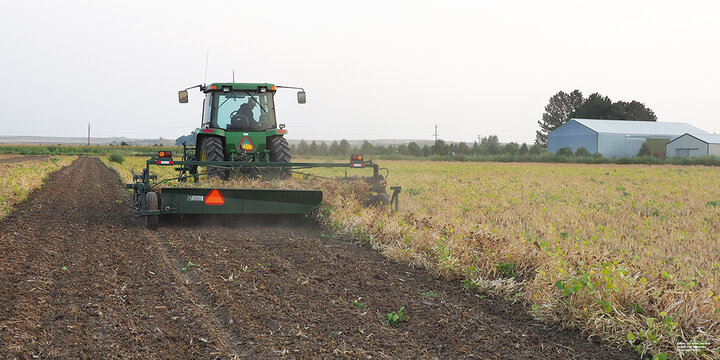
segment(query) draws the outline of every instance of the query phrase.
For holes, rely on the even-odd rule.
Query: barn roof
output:
[[[674,135],[679,136],[686,133],[693,134],[709,134],[700,129],[685,123],[665,122],[643,121],[617,120],[608,120],[574,119],[574,118],[569,121],[575,121],[585,126],[598,133],[607,133],[637,135]]]
[[[708,144],[720,144],[720,134],[693,134],[687,133],[682,136],[687,135],[688,135],[696,138],[703,142],[707,143]],[[672,140],[674,141],[678,139],[679,137],[675,139]]]

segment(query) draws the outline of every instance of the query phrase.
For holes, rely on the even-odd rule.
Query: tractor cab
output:
[[[204,89],[206,96],[203,107],[202,128],[212,128],[230,131],[263,131],[277,128],[273,97],[276,90],[276,86],[269,84],[231,84],[212,84]]]

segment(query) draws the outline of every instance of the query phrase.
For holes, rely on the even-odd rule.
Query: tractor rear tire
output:
[[[158,197],[156,192],[148,192],[146,195],[146,204],[147,210],[159,210],[159,204]],[[159,215],[146,215],[146,228],[153,230],[157,229],[159,221]]]
[[[289,163],[291,160],[291,156],[289,144],[285,138],[281,136],[276,136],[268,138],[268,146],[270,153],[270,162],[284,162]],[[289,168],[281,168],[279,174],[280,178],[287,178],[291,177],[291,173]]]
[[[290,162],[291,160],[290,148],[287,141],[284,137],[280,136],[269,137],[268,147],[270,151],[270,162]]]
[[[208,137],[203,140],[201,147],[201,160],[210,162],[217,161],[224,161],[224,151],[221,139],[213,136],[214,137]],[[212,178],[216,178],[225,179],[225,172],[220,170],[223,168],[207,166],[207,172],[211,174],[207,175]]]

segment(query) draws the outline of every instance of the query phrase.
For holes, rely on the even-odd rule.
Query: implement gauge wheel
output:
[[[389,205],[390,203],[390,197],[386,194],[388,193],[381,192],[376,195],[371,197],[371,202],[375,205]]]
[[[148,210],[159,210],[159,204],[158,197],[156,192],[148,192],[146,195],[146,204]],[[159,221],[159,215],[147,215],[146,218],[146,228],[151,229],[157,229]]]

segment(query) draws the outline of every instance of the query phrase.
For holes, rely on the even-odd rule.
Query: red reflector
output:
[[[213,129],[204,129],[204,131],[203,129],[204,133],[213,133]]]
[[[285,129],[279,129],[278,132],[278,134],[286,134],[287,132],[287,130]]]
[[[223,205],[225,201],[224,197],[223,196],[218,189],[214,189],[206,196],[204,201],[206,205]]]

